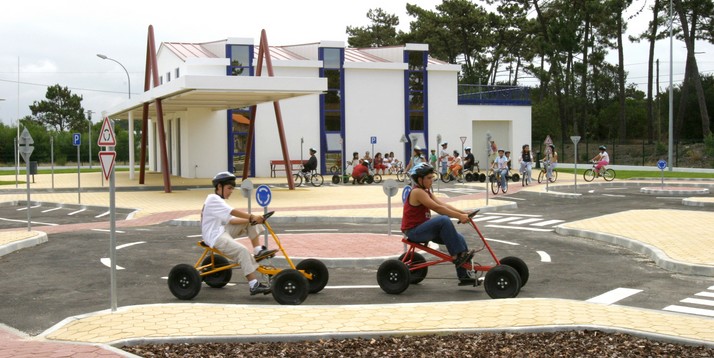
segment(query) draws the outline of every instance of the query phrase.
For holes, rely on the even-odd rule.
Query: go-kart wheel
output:
[[[222,288],[230,282],[232,275],[232,269],[227,269],[215,273],[203,276],[203,281],[209,286],[215,288]],[[228,259],[222,256],[218,255],[214,255],[214,268],[219,268],[230,264]],[[207,256],[202,262],[202,266],[209,265],[211,262],[211,257]],[[203,270],[205,272],[213,270],[214,269],[210,267]]]
[[[193,266],[186,264],[180,264],[173,267],[170,272],[168,278],[168,285],[171,292],[176,298],[183,300],[189,300],[195,297],[200,292],[201,286],[201,278],[198,271]]]
[[[516,173],[512,175],[512,181],[517,183],[518,182],[520,181],[520,175],[517,173]]]
[[[331,180],[333,184],[338,184],[340,183],[340,179],[338,175],[333,175]]]
[[[343,176],[343,182],[344,184],[348,184],[349,182],[349,178],[351,177],[347,176]]]
[[[371,175],[367,175],[365,179],[365,182],[368,184],[372,184],[374,181],[374,177]]]
[[[380,183],[382,182],[382,178],[381,174],[375,174],[373,177],[374,184],[375,183]]]
[[[377,280],[379,285],[385,293],[392,294],[400,294],[408,288],[410,283],[410,272],[406,264],[396,259],[390,259],[381,264],[377,272]]]
[[[521,288],[526,284],[529,278],[529,270],[527,264],[521,259],[517,257],[510,256],[499,260],[501,265],[509,266],[516,270],[519,275],[521,284]]]
[[[309,284],[307,279],[299,271],[291,269],[285,269],[278,273],[273,279],[271,283],[272,295],[277,302],[284,305],[299,305],[307,298],[309,290]]]
[[[478,177],[479,182],[483,183],[484,182],[486,181],[486,175],[483,173],[479,173],[479,179]]]
[[[329,277],[329,272],[325,264],[319,260],[315,259],[305,259],[296,265],[296,270],[303,271],[312,275],[312,279],[308,279],[309,287],[309,293],[316,293],[321,291],[326,285],[328,281]]]
[[[490,269],[486,274],[484,284],[485,290],[490,297],[495,299],[506,298],[512,298],[517,296],[521,288],[520,278],[517,271],[512,267],[504,265],[499,265]]]
[[[470,182],[474,181],[474,174],[470,173],[466,173],[464,177],[467,182]]]
[[[424,280],[427,275],[428,271],[428,266],[415,270],[410,270],[410,284],[417,284]],[[414,252],[410,262],[406,263],[408,267],[418,264],[425,263],[426,259],[421,254]],[[399,256],[400,261],[404,262],[404,258],[406,253]]]

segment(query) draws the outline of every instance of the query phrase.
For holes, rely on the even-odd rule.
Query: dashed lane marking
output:
[[[609,305],[615,303],[642,291],[638,289],[622,288],[617,288],[587,300],[586,302],[602,304]]]
[[[94,217],[96,218],[100,218],[110,214],[110,211],[107,211],[103,213],[96,216]]]
[[[111,230],[107,229],[91,229],[92,231],[103,232],[111,232]],[[123,234],[126,233],[125,231],[115,230],[115,233],[119,233]]]
[[[76,214],[80,213],[87,210],[86,208],[82,208],[82,209],[72,212],[66,215],[71,216],[72,216]]]
[[[53,208],[41,211],[41,213],[45,213],[54,211],[62,209],[62,207],[55,207],[57,208]]]

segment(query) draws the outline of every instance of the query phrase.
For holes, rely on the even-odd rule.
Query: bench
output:
[[[286,171],[285,167],[286,161],[284,160],[270,160],[271,177],[276,177],[276,171]],[[303,168],[303,164],[308,161],[302,160],[290,160],[291,168],[293,172],[301,170]]]

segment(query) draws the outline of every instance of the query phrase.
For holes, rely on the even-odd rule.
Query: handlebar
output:
[[[263,215],[264,222],[276,212],[274,211],[270,211]],[[258,223],[254,221],[251,221],[250,223],[251,225],[255,225]]]
[[[472,212],[468,214],[469,219],[470,218],[473,218],[480,210],[481,209],[477,209]]]

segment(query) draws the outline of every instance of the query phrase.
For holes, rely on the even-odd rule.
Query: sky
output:
[[[72,93],[83,96],[82,107],[93,112],[93,121],[98,122],[101,112],[114,107],[126,99],[129,85],[126,72],[115,62],[98,58],[95,54],[103,54],[120,62],[129,72],[131,92],[134,96],[142,91],[148,27],[153,24],[157,50],[161,42],[206,42],[235,37],[252,38],[258,43],[261,31],[265,28],[270,45],[288,45],[324,41],[347,41],[346,26],[362,27],[371,24],[366,15],[370,9],[380,8],[400,18],[399,30],[408,31],[409,23],[414,20],[406,14],[406,1],[390,0],[311,0],[297,1],[279,0],[231,1],[217,0],[200,2],[180,0],[168,1],[161,0],[149,1],[24,0],[14,1],[0,12],[0,120],[7,125],[16,125],[16,120],[30,114],[29,104],[45,99],[47,87],[57,84],[70,89]],[[625,69],[629,72],[628,83],[637,83],[642,90],[646,90],[648,45],[627,43],[625,50]],[[669,40],[657,42],[656,57],[660,59],[660,88],[664,91],[669,81]],[[697,46],[700,72],[714,73],[714,46],[700,41]],[[673,48],[673,80],[675,84],[682,81],[686,52],[683,42],[675,41]],[[646,27],[651,14],[646,11],[629,22],[629,34],[641,33]],[[433,11],[441,0],[412,0],[408,2]],[[616,52],[607,59],[612,63],[617,63]]]

